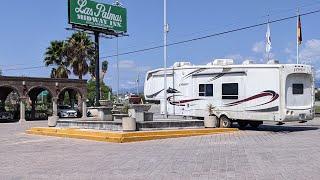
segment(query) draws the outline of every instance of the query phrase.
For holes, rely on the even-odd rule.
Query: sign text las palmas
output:
[[[127,30],[126,13],[126,9],[121,7],[113,6],[107,4],[97,3],[93,1],[87,0],[69,0],[69,20],[71,24],[96,27],[98,28],[105,29],[113,30],[119,32],[126,32]]]

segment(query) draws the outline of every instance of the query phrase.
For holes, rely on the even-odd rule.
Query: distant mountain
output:
[[[136,95],[137,89],[138,88],[134,87],[132,88],[123,88],[119,90],[119,93],[122,94],[131,93],[135,93]],[[144,89],[144,86],[139,86],[138,91],[139,89],[139,93],[143,93]],[[112,92],[115,94],[116,94],[116,91]]]

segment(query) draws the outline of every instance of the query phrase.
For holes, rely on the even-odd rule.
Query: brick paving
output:
[[[211,179],[290,179],[320,179],[320,118],[305,124],[291,123],[280,127],[269,123],[258,130],[248,130],[227,134],[159,140],[124,144],[118,144],[72,139],[27,135],[23,132],[28,127],[45,125],[45,122],[29,122],[25,124],[11,123],[0,124],[0,179]]]

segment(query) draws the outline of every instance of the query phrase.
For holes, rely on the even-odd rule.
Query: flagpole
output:
[[[269,14],[268,16],[268,29],[270,33],[269,20]],[[270,59],[270,49],[268,52],[268,62]],[[270,34],[268,35],[270,36]],[[270,38],[271,37],[269,37],[269,38]]]
[[[166,119],[168,114],[167,111],[167,35],[169,28],[168,30],[167,17],[167,0],[164,0],[164,95],[163,99],[164,107],[164,116]]]
[[[297,9],[297,30],[296,45],[296,64],[299,64],[299,36],[298,38],[299,30],[299,9]]]

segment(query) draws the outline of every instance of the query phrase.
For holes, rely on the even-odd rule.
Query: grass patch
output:
[[[320,106],[315,106],[315,113],[320,113]]]

